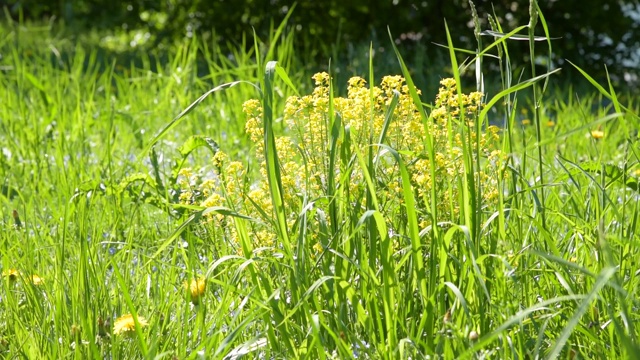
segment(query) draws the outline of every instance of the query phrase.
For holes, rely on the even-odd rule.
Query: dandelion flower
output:
[[[2,277],[6,278],[10,281],[8,282],[15,282],[20,275],[20,274],[19,270],[15,269],[10,269],[2,272]]]
[[[38,275],[34,274],[30,276],[28,280],[34,285],[39,286],[44,284],[44,279]]]
[[[605,135],[603,131],[599,130],[594,130],[590,132],[591,137],[597,140],[598,139],[602,139],[604,136]]]
[[[206,280],[204,277],[200,277],[191,281],[190,283],[185,282],[184,285],[185,288],[188,292],[191,298],[191,302],[196,305],[200,303],[200,298],[203,297],[206,289]]]
[[[521,122],[522,125],[525,126],[532,124],[530,123],[532,122],[528,119],[523,119]]]
[[[549,127],[553,127],[557,124],[552,120],[550,120],[547,122],[547,126]]]
[[[126,334],[135,331],[135,322],[132,314],[127,314],[115,320],[113,332],[116,335],[122,334]],[[140,316],[137,317],[139,323],[142,328],[148,325],[148,323],[146,319]]]

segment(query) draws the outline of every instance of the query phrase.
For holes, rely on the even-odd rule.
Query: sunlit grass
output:
[[[34,358],[241,358],[385,358],[631,358],[637,350],[638,180],[640,176],[637,103],[621,103],[614,87],[594,82],[594,96],[576,97],[570,92],[553,92],[544,84],[554,73],[527,73],[517,82],[509,72],[508,37],[480,41],[473,60],[458,64],[454,44],[449,43],[453,77],[442,81],[438,98],[419,93],[410,70],[396,51],[399,76],[381,78],[370,55],[368,72],[341,84],[328,73],[302,74],[290,37],[278,32],[270,42],[230,56],[218,53],[216,46],[194,40],[176,48],[164,61],[144,55],[137,66],[108,61],[91,48],[52,37],[45,29],[8,28],[9,36],[0,43],[0,143],[2,283],[0,287],[0,350],[3,356]],[[500,67],[502,90],[481,97],[484,80],[469,84],[462,73],[472,65],[482,70],[492,60]],[[521,34],[545,33],[544,18],[532,18],[531,27],[521,27]],[[500,60],[486,56],[499,48]]]

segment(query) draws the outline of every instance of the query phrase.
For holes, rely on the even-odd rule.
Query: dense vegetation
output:
[[[391,29],[394,38],[406,50],[412,49],[417,52],[426,52],[429,58],[439,54],[439,48],[432,43],[446,44],[445,18],[457,48],[474,49],[476,45],[471,21],[472,11],[469,0],[410,1],[328,0],[319,1],[267,0],[195,0],[135,0],[121,1],[99,0],[71,0],[49,1],[24,0],[0,1],[0,8],[4,4],[13,18],[61,21],[76,31],[88,28],[108,29],[128,33],[132,43],[147,50],[166,44],[168,40],[175,40],[198,35],[235,48],[242,44],[242,33],[250,39],[245,46],[251,47],[253,30],[264,39],[268,38],[273,25],[281,23],[286,16],[290,16],[288,24],[295,36],[297,44],[304,44],[304,56],[314,56],[316,61],[325,61],[328,56],[337,57],[352,50],[353,44],[374,42],[377,46],[388,51],[387,28]],[[567,59],[581,67],[598,79],[604,79],[606,74],[602,65],[607,64],[614,81],[637,83],[638,47],[640,40],[640,5],[637,0],[617,1],[585,0],[563,0],[559,1],[544,1],[539,4],[548,24],[550,35],[554,40],[554,52],[550,58],[541,50],[537,52],[539,64],[549,60],[555,67],[565,67]],[[479,19],[484,30],[491,30],[506,33],[528,21],[529,0],[475,1],[479,14],[487,14]],[[515,68],[528,63],[528,43],[515,41],[510,45],[510,55]],[[485,34],[487,43],[493,40],[491,34]],[[537,35],[544,35],[539,28]]]
[[[483,358],[631,359],[638,351],[638,292],[640,156],[638,107],[633,99],[623,101],[611,83],[598,83],[586,72],[574,67],[594,88],[588,96],[552,86],[557,70],[537,66],[534,54],[522,73],[514,74],[509,50],[514,40],[506,36],[486,43],[479,18],[473,18],[476,44],[464,63],[458,63],[451,35],[444,31],[452,75],[435,74],[422,78],[438,91],[422,93],[391,38],[388,47],[398,75],[380,76],[378,66],[389,71],[389,57],[373,51],[359,61],[369,66],[341,81],[331,68],[309,74],[284,24],[252,48],[221,49],[215,41],[198,38],[169,48],[163,58],[140,54],[135,62],[106,61],[96,45],[60,36],[52,26],[13,24],[0,29],[7,36],[0,40],[0,238],[2,281],[0,288],[0,353],[6,358],[213,359],[266,358],[350,359]],[[536,7],[516,34],[525,37],[543,34],[541,41],[527,43],[530,52],[553,52],[546,22]],[[497,65],[494,79],[484,73],[489,59]],[[485,88],[485,83],[500,84],[498,90]]]

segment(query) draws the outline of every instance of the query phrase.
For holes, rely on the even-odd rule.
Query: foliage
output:
[[[22,11],[28,18],[39,19],[54,16],[81,27],[118,28],[129,29],[138,33],[131,43],[147,43],[147,47],[154,48],[167,40],[197,35],[223,44],[229,42],[235,45],[242,43],[242,33],[251,36],[254,28],[262,38],[268,37],[269,29],[282,21],[294,7],[288,25],[297,32],[296,43],[306,51],[314,52],[324,60],[332,47],[334,58],[356,44],[373,40],[382,48],[386,47],[386,28],[390,28],[397,42],[407,49],[415,45],[447,42],[442,19],[447,21],[458,48],[471,48],[475,46],[469,22],[473,9],[467,0],[408,2],[359,0],[349,1],[327,0],[319,2],[306,0],[294,2],[290,0],[196,1],[175,0],[165,1],[139,0],[121,1],[89,0],[52,2],[48,1],[18,0],[8,7],[15,18]],[[537,53],[536,62],[552,62],[557,68],[566,65],[565,58],[580,66],[599,79],[605,78],[604,63],[619,82],[632,81],[639,60],[636,55],[640,22],[635,15],[640,9],[640,4],[635,0],[623,2],[603,2],[599,0],[542,1],[538,5],[545,16],[554,41],[554,54]],[[530,2],[526,0],[501,0],[476,4],[483,30],[500,30],[505,33],[528,21]],[[527,42],[516,42],[510,47],[511,56],[517,65],[526,64],[529,51]],[[438,47],[420,46],[415,51],[428,51],[430,58],[439,51]]]

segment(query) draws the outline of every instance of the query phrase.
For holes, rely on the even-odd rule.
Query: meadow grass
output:
[[[368,56],[368,72],[337,85],[328,73],[317,73],[312,84],[283,26],[275,30],[268,47],[257,41],[252,51],[223,54],[216,45],[194,40],[174,48],[163,61],[141,54],[136,66],[106,60],[90,47],[53,35],[50,28],[19,25],[3,28],[0,98],[0,170],[2,180],[2,272],[0,324],[0,352],[7,358],[267,358],[384,358],[632,358],[638,350],[638,180],[640,176],[637,104],[620,102],[613,86],[594,82],[593,96],[575,98],[570,91],[552,92],[546,83],[555,70],[526,73],[516,79],[508,53],[509,38],[517,33],[530,37],[531,53],[550,54],[551,45],[544,21],[533,8],[531,24],[495,38],[482,37],[477,27],[478,50],[469,52],[470,60],[458,65],[455,46],[448,39],[453,78],[442,82],[437,99],[420,94],[397,48],[393,55],[400,77],[380,78],[372,56]],[[472,90],[483,91],[483,70],[489,62],[499,66],[501,90],[479,98]],[[477,82],[468,84],[461,73],[473,65]],[[493,23],[495,33],[505,33]]]

